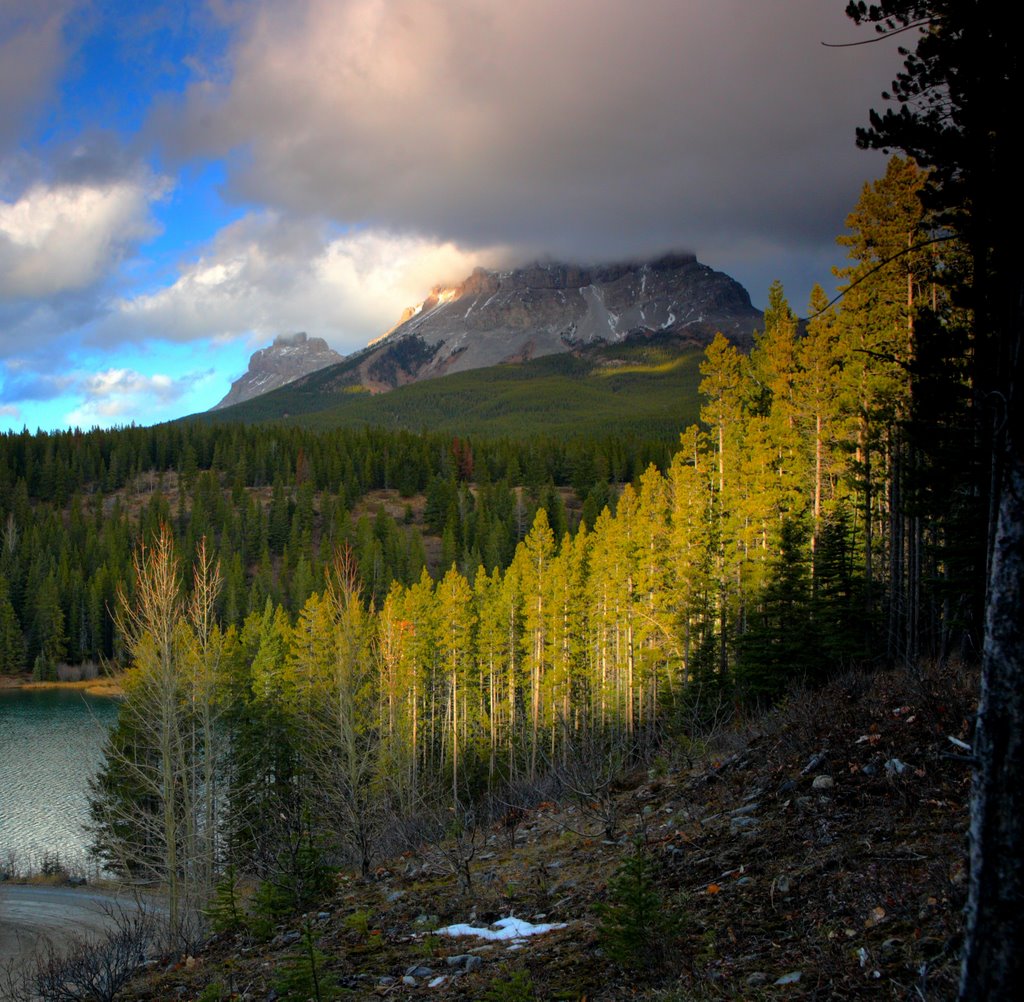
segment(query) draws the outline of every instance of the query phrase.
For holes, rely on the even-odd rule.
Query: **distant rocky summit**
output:
[[[616,343],[635,336],[670,335],[703,347],[720,331],[741,348],[750,348],[753,330],[761,324],[762,314],[752,306],[748,292],[732,278],[701,263],[691,254],[675,253],[647,262],[628,262],[591,267],[567,264],[539,263],[501,273],[478,268],[462,284],[452,287],[436,287],[422,304],[405,312],[398,325],[373,344],[360,372],[363,384],[376,392],[442,374],[525,360],[547,354],[581,350],[598,343]]]
[[[277,336],[271,346],[256,351],[250,358],[248,371],[233,383],[229,392],[212,410],[218,410],[253,398],[290,383],[303,376],[342,361],[344,357],[329,347],[323,338],[316,337],[310,338],[303,332]]]

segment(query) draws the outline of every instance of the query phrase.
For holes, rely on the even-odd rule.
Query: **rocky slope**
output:
[[[317,337],[309,338],[305,332],[277,336],[271,346],[257,351],[250,358],[248,371],[233,383],[229,393],[211,410],[217,410],[248,400],[292,382],[301,377],[342,361],[344,357],[329,347],[323,339]]]
[[[323,967],[354,999],[424,998],[478,1002],[482,999],[647,1000],[815,998],[954,999],[967,875],[965,853],[969,768],[949,738],[969,739],[977,676],[948,667],[844,677],[819,690],[798,690],[779,708],[763,716],[716,727],[714,708],[693,704],[693,741],[666,747],[645,767],[619,776],[610,787],[600,761],[568,782],[521,789],[522,802],[479,830],[455,852],[451,843],[411,845],[365,880],[342,873],[334,896],[303,919],[297,916],[263,943],[243,934],[217,937],[194,959],[157,963],[127,996],[134,1000],[274,999],[273,984],[308,928],[324,956]],[[623,969],[607,955],[599,931],[616,872],[639,839],[645,846],[662,912],[675,918],[672,934],[647,943],[639,969]],[[553,928],[541,934],[503,940],[496,925],[512,915]],[[485,935],[445,935],[453,923],[471,923]],[[455,872],[457,860],[466,861],[462,881]]]
[[[674,334],[696,345],[706,345],[719,329],[742,348],[750,347],[752,331],[762,320],[745,290],[730,277],[698,262],[692,254],[672,254],[653,261],[611,264],[591,268],[568,264],[536,264],[502,273],[477,268],[460,286],[435,288],[425,301],[405,313],[398,325],[373,345],[360,369],[362,384],[376,392],[437,375],[524,360],[548,354],[578,350],[600,343],[616,343],[634,335]]]

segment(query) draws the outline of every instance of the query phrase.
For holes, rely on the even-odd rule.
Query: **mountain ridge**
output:
[[[345,357],[329,347],[323,338],[315,337],[310,338],[304,331],[291,334],[278,335],[270,346],[257,350],[250,358],[247,372],[233,382],[228,393],[211,410],[216,411],[244,402],[286,385],[303,376],[343,361]]]
[[[460,284],[435,287],[423,302],[405,311],[399,323],[361,350],[238,403],[226,397],[215,410],[227,420],[312,420],[326,424],[360,421],[416,427],[448,422],[451,414],[472,425],[510,431],[511,414],[518,408],[548,407],[548,422],[556,411],[579,427],[591,427],[587,408],[597,408],[602,426],[619,421],[661,424],[672,410],[679,419],[696,413],[699,356],[719,330],[746,351],[763,319],[740,284],[687,254],[676,253],[652,260],[593,266],[539,263],[504,271],[475,270]],[[502,400],[501,415],[495,415],[497,399]]]
[[[405,311],[399,323],[367,347],[368,355],[360,367],[361,382],[374,393],[426,378],[580,349],[598,343],[618,343],[633,335],[677,334],[697,346],[706,346],[719,329],[745,350],[752,345],[752,333],[763,315],[751,305],[748,292],[732,278],[699,262],[693,254],[677,252],[646,261],[629,261],[592,266],[541,261],[503,272],[477,268],[464,281],[452,286],[435,286],[423,302]]]

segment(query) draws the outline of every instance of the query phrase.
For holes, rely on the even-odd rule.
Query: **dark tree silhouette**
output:
[[[1022,199],[1018,158],[1014,150],[1017,126],[1006,105],[1021,95],[1018,12],[985,0],[887,0],[877,4],[850,2],[846,11],[856,23],[871,23],[881,35],[896,33],[917,44],[900,49],[906,60],[888,95],[895,107],[870,115],[870,127],[857,132],[860,145],[903,150],[932,172],[924,198],[969,251],[969,274],[954,277],[955,292],[972,314],[969,345],[975,428],[981,458],[976,487],[988,510],[980,566],[985,568],[984,626],[980,704],[974,747],[976,763],[971,813],[971,864],[960,998],[971,1000],[1017,998],[1024,969],[1024,572],[1024,381],[1021,324],[1024,276],[1021,257]]]

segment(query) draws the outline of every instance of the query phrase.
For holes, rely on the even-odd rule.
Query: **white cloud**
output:
[[[156,232],[149,211],[150,202],[165,193],[167,181],[142,176],[99,184],[34,184],[13,201],[0,201],[0,301],[42,299],[89,288],[104,279],[137,242]]]
[[[127,368],[112,368],[95,373],[77,373],[71,382],[63,388],[63,396],[82,398],[82,402],[64,416],[65,426],[91,427],[95,425],[107,426],[129,416],[146,415],[147,424],[158,419],[162,412],[183,398],[205,374],[192,373],[176,379],[161,373],[147,375]]]
[[[278,333],[301,329],[323,337],[343,353],[359,348],[397,322],[402,309],[421,300],[435,283],[463,279],[477,263],[494,264],[502,258],[498,250],[470,254],[451,244],[366,230],[334,236],[317,224],[288,221],[270,213],[247,217],[222,231],[198,260],[186,267],[171,287],[118,302],[113,316],[99,327],[97,338],[110,341],[141,335],[177,340],[246,337],[262,344]]]

